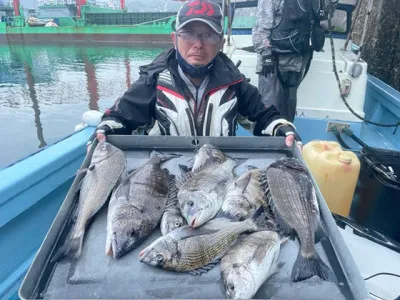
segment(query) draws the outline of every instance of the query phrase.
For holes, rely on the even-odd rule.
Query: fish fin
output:
[[[270,276],[271,276],[277,273],[282,269],[285,264],[284,262],[280,262],[276,264],[271,271]]]
[[[65,256],[74,257],[72,258],[77,259],[81,256],[83,245],[83,241],[84,233],[81,233],[78,237],[68,238],[62,246],[56,252],[51,260],[51,262],[55,262],[65,257]]]
[[[250,182],[252,175],[250,172],[247,172],[246,176],[240,180],[240,184],[236,184],[239,182],[236,180],[234,182],[234,186],[236,187],[240,185],[241,185],[242,193],[244,193],[247,187]]]
[[[277,224],[278,230],[282,236],[288,236],[292,239],[294,239],[296,237],[296,233],[294,229],[289,226],[286,222],[280,215],[273,202],[274,201],[270,201],[270,205],[272,209],[273,214]]]
[[[136,172],[136,168],[132,169],[128,171],[126,171],[126,175],[128,176],[134,172],[135,170]]]
[[[177,208],[178,200],[177,196],[178,190],[176,179],[175,175],[171,174],[169,174],[168,177],[168,183],[169,189],[167,197],[166,210],[169,208]]]
[[[258,169],[260,168],[250,165],[246,165],[246,169],[249,171]]]
[[[312,277],[316,275],[323,280],[328,281],[336,281],[335,276],[330,268],[322,261],[317,252],[311,257],[305,258],[301,255],[301,251],[300,250],[296,260],[294,263],[291,276],[292,281],[296,282],[304,280]]]
[[[192,171],[181,175],[181,176],[178,183],[177,184],[178,188],[180,188],[193,177],[200,171],[197,170],[193,172]]]
[[[196,228],[194,228],[187,226],[184,230],[180,230],[178,234],[178,232],[176,232],[179,236],[177,237],[181,240],[197,236],[213,234],[219,231],[220,230],[214,229],[209,229],[200,227]]]
[[[247,161],[248,161],[248,158],[232,158],[228,156],[229,159],[233,160],[235,164],[234,165],[232,169],[232,171],[235,177],[237,176],[237,174],[235,170],[241,165]]]
[[[190,274],[195,276],[200,275],[206,273],[215,267],[219,262],[222,256],[219,256],[213,260],[209,263],[202,267],[191,271],[189,272]]]
[[[257,222],[257,220],[265,211],[265,210],[264,206],[260,206],[260,207],[255,210],[255,212],[249,217],[255,222]]]
[[[108,238],[106,241],[105,252],[106,256],[113,256],[112,245],[111,241]]]
[[[238,221],[236,217],[229,212],[221,210],[219,210],[219,211],[214,218],[218,218],[227,219],[225,220],[233,222]]]
[[[192,167],[188,167],[188,166],[182,164],[178,164],[178,167],[182,176],[184,176],[186,174],[191,172],[192,171]]]
[[[277,224],[273,213],[271,207],[267,204],[265,204],[261,206],[265,209],[255,221],[260,230],[260,231],[265,230],[267,230],[278,231]]]
[[[273,231],[278,232],[278,228],[276,224],[269,220],[263,221],[259,221],[259,219],[255,222],[257,226],[257,227],[256,231]]]
[[[291,237],[282,237],[280,240],[280,244],[283,245],[283,244],[287,243],[290,238]]]

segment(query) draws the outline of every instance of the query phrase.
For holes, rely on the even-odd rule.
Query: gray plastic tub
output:
[[[21,299],[42,298],[46,299],[69,298],[129,298],[198,299],[221,299],[225,298],[221,283],[220,264],[207,273],[199,276],[161,270],[139,262],[138,252],[161,235],[158,227],[150,237],[137,248],[118,260],[105,256],[106,222],[107,204],[95,217],[86,232],[82,256],[77,260],[65,258],[56,263],[52,263],[51,259],[57,249],[62,244],[71,227],[71,216],[78,198],[77,190],[78,184],[83,175],[78,174],[27,274],[20,288],[19,295]],[[319,254],[335,273],[338,283],[321,281],[317,276],[298,283],[291,282],[290,277],[293,264],[298,252],[298,241],[289,241],[283,245],[279,260],[285,263],[282,269],[263,284],[254,298],[315,299],[367,299],[368,295],[364,282],[341,236],[322,196],[317,187],[317,192],[322,221],[329,237],[316,245]],[[277,159],[287,156],[294,156],[302,159],[296,147],[289,148],[285,146],[283,138],[231,137],[223,138],[201,137],[197,138],[187,137],[111,136],[108,141],[125,151],[129,170],[139,166],[147,160],[151,151],[156,150],[167,153],[181,153],[182,157],[168,161],[163,166],[179,176],[178,164],[188,164],[188,160],[193,157],[194,151],[206,143],[215,145],[234,158],[248,158],[236,170],[238,176],[245,171],[247,165],[265,167]],[[90,152],[81,167],[85,169],[89,164],[91,154]]]

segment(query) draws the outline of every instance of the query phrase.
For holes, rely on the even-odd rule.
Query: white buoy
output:
[[[80,123],[76,125],[74,131],[76,132],[82,130],[82,129],[87,127],[89,125],[85,123]]]
[[[84,123],[85,123],[89,126],[91,126],[96,127],[101,121],[101,117],[104,114],[96,110],[89,110],[84,113],[82,117]]]

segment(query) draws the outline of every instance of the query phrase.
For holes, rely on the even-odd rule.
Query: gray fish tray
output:
[[[102,298],[122,298],[205,299],[224,299],[225,296],[221,282],[220,265],[200,276],[167,271],[155,268],[139,262],[138,252],[161,235],[158,227],[140,246],[118,260],[105,256],[106,225],[107,205],[96,215],[88,228],[85,236],[82,256],[77,260],[65,258],[55,263],[51,261],[57,249],[62,245],[71,227],[71,216],[78,198],[77,188],[83,175],[79,172],[68,193],[19,290],[20,299],[41,298],[45,299]],[[274,298],[295,299],[367,299],[368,295],[364,282],[345,243],[342,238],[320,192],[316,186],[322,221],[329,237],[316,245],[317,250],[323,260],[331,267],[337,278],[337,283],[321,281],[317,276],[298,283],[293,283],[290,279],[291,270],[298,253],[298,241],[289,241],[282,246],[279,260],[284,263],[284,267],[265,282],[254,297],[258,299]],[[249,159],[236,168],[237,175],[243,174],[247,166],[265,167],[274,161],[285,156],[302,158],[296,147],[289,148],[285,146],[283,138],[231,137],[200,137],[195,139],[191,137],[112,136],[108,140],[126,153],[128,170],[134,169],[144,163],[152,150],[168,153],[181,153],[181,157],[166,162],[163,166],[179,176],[178,164],[187,164],[195,151],[205,143],[209,143],[218,146],[221,150],[235,158],[244,158]],[[82,164],[82,168],[89,166],[91,152]]]

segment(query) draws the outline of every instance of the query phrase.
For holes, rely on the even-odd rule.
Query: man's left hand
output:
[[[291,147],[293,144],[295,140],[295,136],[293,134],[291,134],[287,136],[286,135],[285,142],[288,147]]]
[[[275,135],[280,136],[285,136],[285,142],[288,147],[291,147],[296,141],[298,148],[299,146],[299,150],[302,151],[302,145],[300,136],[298,135],[296,131],[292,126],[288,125],[280,125],[276,131]]]

